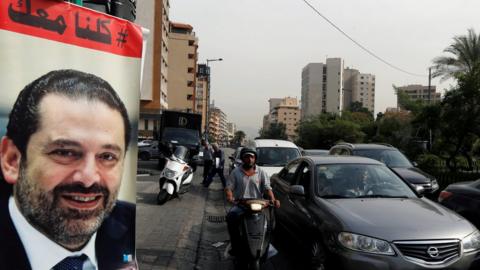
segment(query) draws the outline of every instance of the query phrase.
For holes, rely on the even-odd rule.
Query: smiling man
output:
[[[73,70],[59,70],[50,72],[26,86],[20,93],[9,116],[6,136],[2,138],[0,161],[4,180],[13,187],[10,195],[0,201],[0,240],[0,265],[6,269],[117,269],[135,266],[133,255],[135,251],[134,237],[135,209],[133,204],[116,200],[121,181],[125,156],[129,142],[131,129],[125,107],[119,97],[107,82],[93,75]]]

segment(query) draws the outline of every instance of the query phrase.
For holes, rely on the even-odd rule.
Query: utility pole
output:
[[[428,87],[428,103],[430,106],[432,102],[431,101],[431,67],[429,67]],[[428,149],[430,152],[432,145],[432,132],[430,126],[429,129],[429,138]]]

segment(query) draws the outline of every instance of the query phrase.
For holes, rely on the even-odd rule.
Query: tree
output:
[[[373,114],[368,110],[368,108],[363,107],[363,103],[358,101],[356,101],[351,103],[348,110],[351,112],[357,112],[369,114]]]
[[[243,144],[244,140],[245,140],[246,136],[245,132],[241,130],[235,131],[233,139],[231,140],[231,144],[236,147],[237,147]]]
[[[454,37],[454,42],[443,51],[450,54],[453,56],[441,56],[433,59],[434,67],[433,77],[442,77],[442,80],[453,78],[457,79],[462,75],[471,73],[479,68],[480,58],[480,35],[477,35],[473,29],[468,29],[468,34]]]
[[[260,136],[260,138],[265,139],[280,139],[287,140],[288,138],[287,134],[286,133],[286,125],[283,123],[270,123],[270,124],[267,129],[261,128],[259,132]]]

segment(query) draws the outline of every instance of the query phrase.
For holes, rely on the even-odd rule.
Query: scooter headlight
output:
[[[176,175],[176,171],[166,168],[165,167],[164,172],[165,177],[170,178],[174,178]]]
[[[250,204],[250,209],[253,211],[261,211],[263,206],[262,204],[257,203],[254,203]]]

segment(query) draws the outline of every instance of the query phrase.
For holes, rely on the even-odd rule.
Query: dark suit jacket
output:
[[[135,205],[127,202],[117,201],[115,208],[99,229],[97,233],[96,244],[95,242],[98,267],[101,270],[111,270],[118,269],[125,265],[123,261],[124,255],[131,254],[134,260],[135,250]],[[0,269],[32,270],[23,245],[10,217],[8,209],[8,197],[3,194],[0,198]]]

